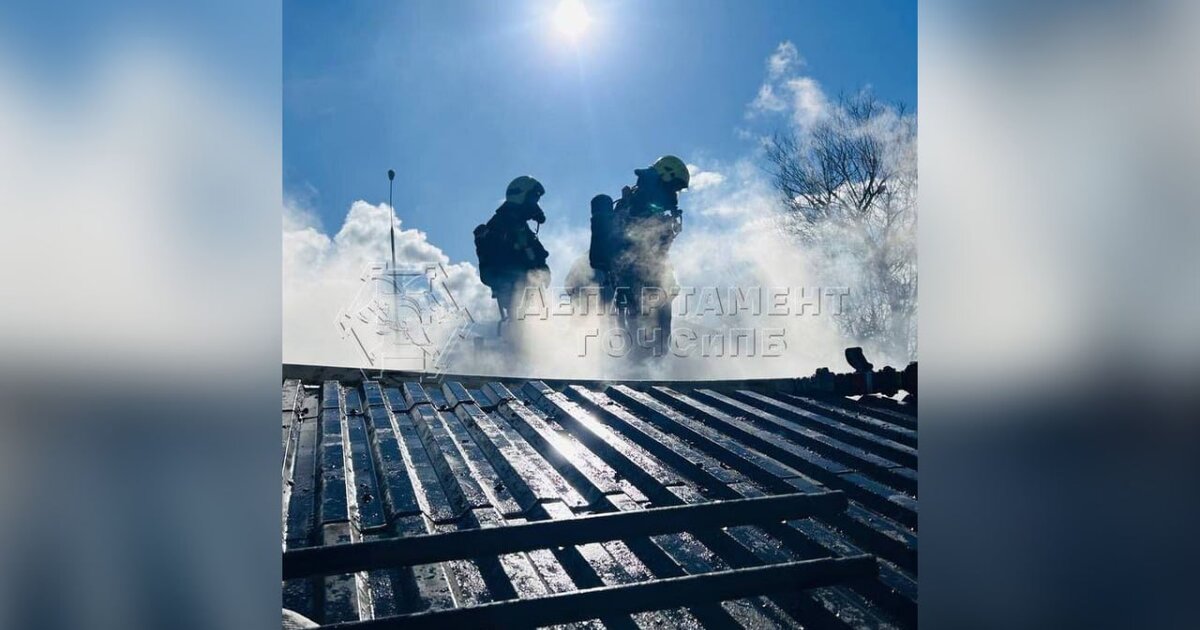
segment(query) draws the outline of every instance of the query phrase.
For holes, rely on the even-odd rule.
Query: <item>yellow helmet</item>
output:
[[[656,160],[652,167],[664,183],[669,184],[675,183],[680,189],[687,188],[690,182],[690,174],[685,163],[678,157],[671,155],[666,155]]]
[[[545,189],[539,181],[530,176],[523,175],[514,179],[508,186],[506,192],[506,201],[513,203],[522,204],[530,201],[535,202],[545,193]]]

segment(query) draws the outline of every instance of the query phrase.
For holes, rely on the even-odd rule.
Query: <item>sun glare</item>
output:
[[[553,15],[553,24],[559,34],[573,41],[578,40],[588,29],[591,22],[591,18],[584,3],[580,0],[561,0],[558,5]]]

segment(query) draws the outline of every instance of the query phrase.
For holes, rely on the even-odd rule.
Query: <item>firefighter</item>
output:
[[[630,191],[630,215],[636,217],[645,217],[668,213],[677,218],[682,215],[678,205],[678,194],[689,186],[690,174],[685,164],[676,156],[668,155],[658,159],[651,167],[644,169],[636,169],[637,183]]]
[[[513,179],[506,189],[505,200],[487,223],[479,225],[474,232],[481,281],[490,288],[499,308],[501,322],[510,320],[511,310],[518,307],[527,287],[547,287],[551,277],[546,263],[549,254],[527,222],[534,221],[538,227],[546,221],[545,213],[539,205],[539,200],[546,193],[542,184],[532,177],[525,175]]]
[[[679,290],[668,258],[669,248],[682,229],[682,212],[678,204],[678,194],[689,186],[690,175],[685,163],[676,156],[668,155],[658,159],[649,168],[635,169],[636,185],[622,189],[622,197],[613,204],[605,195],[596,196],[592,204],[592,236],[590,261],[608,288],[604,293],[613,300],[619,324],[632,336],[635,349],[646,350],[657,356],[665,355],[671,329],[671,301]]]

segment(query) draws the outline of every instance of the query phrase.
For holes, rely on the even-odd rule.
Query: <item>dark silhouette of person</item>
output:
[[[527,223],[532,220],[540,226],[547,218],[538,203],[546,191],[541,183],[529,176],[519,176],[507,186],[505,201],[495,212],[488,222],[477,227],[474,232],[481,281],[489,287],[498,304],[501,323],[509,320],[513,309],[519,308],[527,287],[545,287],[549,285],[550,273],[546,263],[549,254]]]
[[[589,262],[600,280],[602,302],[616,312],[618,323],[631,337],[635,354],[661,356],[667,352],[672,320],[671,300],[679,293],[673,270],[668,259],[670,246],[682,229],[682,212],[678,204],[678,194],[689,186],[690,175],[684,162],[677,157],[669,155],[660,158],[649,168],[635,169],[636,185],[623,188],[621,198],[614,203],[608,195],[599,195],[592,200],[592,236],[589,253]]]

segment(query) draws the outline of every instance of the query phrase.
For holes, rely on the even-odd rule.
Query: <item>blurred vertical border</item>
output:
[[[0,322],[0,628],[267,628],[279,625],[279,546],[277,409],[280,373],[281,7],[279,2],[18,2],[0,4],[0,243],[3,296]]]
[[[1194,182],[1200,159],[1200,3],[1183,1],[1123,2],[955,2],[931,0],[921,2],[919,27],[921,220],[920,236],[922,374],[920,611],[922,628],[1180,628],[1200,625],[1192,603],[1196,578],[1200,427],[1196,419],[1200,363],[1200,194]]]

